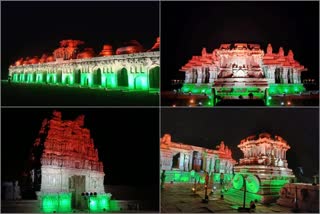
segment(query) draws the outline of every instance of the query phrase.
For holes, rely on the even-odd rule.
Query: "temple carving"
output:
[[[243,98],[250,97],[261,99],[266,99],[267,94],[296,94],[305,90],[301,82],[301,73],[307,70],[304,66],[299,63],[294,57],[293,51],[289,50],[286,56],[284,50],[281,46],[275,54],[271,44],[268,44],[266,54],[259,44],[236,43],[234,44],[221,44],[219,48],[215,49],[209,53],[206,48],[203,48],[200,55],[193,57],[179,70],[185,72],[185,78],[184,85],[182,89],[183,92],[202,93],[213,94],[213,96],[219,96],[225,98],[242,95]],[[251,92],[252,96],[248,96]]]
[[[74,120],[63,120],[60,112],[54,111],[51,118],[43,120],[41,128],[32,148],[30,158],[30,176],[37,194],[40,198],[45,195],[52,194],[64,194],[68,193],[72,199],[72,207],[86,207],[85,201],[81,198],[81,192],[94,192],[105,195],[104,184],[104,175],[103,163],[99,160],[98,151],[94,146],[94,142],[90,135],[90,130],[84,127],[84,115],[80,115]]]

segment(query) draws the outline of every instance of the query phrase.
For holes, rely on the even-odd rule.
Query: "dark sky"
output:
[[[140,186],[147,186],[158,191],[159,163],[159,109],[147,109],[64,109],[62,112],[62,119],[74,119],[81,114],[85,114],[85,126],[91,130],[91,136],[98,151],[100,160],[104,162],[105,180],[105,184]],[[2,136],[1,143],[2,161],[2,179],[8,175],[12,176],[19,173],[23,168],[28,157],[29,151],[37,136],[44,118],[50,117],[53,109],[2,109]]]
[[[172,137],[172,141],[214,149],[216,145],[219,145],[222,139],[231,149],[233,154],[233,158],[238,161],[244,155],[237,146],[241,140],[251,135],[267,132],[273,135],[278,135],[284,138],[292,148],[287,151],[287,157],[289,168],[294,169],[299,166],[303,167],[307,176],[314,175],[314,170],[318,170],[319,166],[319,110],[315,108],[314,109],[292,108],[253,108],[249,109],[223,108],[210,109],[204,108],[193,109],[186,108],[172,109],[162,109],[161,116],[161,123],[162,137],[164,133],[170,133]]]
[[[2,79],[6,79],[8,74],[8,66],[21,57],[32,56],[41,56],[44,52],[52,53],[59,45],[59,41],[66,39],[77,39],[85,41],[84,47],[92,47],[98,54],[102,49],[103,44],[112,44],[114,51],[124,43],[133,39],[137,40],[147,49],[151,48],[159,35],[159,3],[155,1],[151,2],[85,2],[78,1],[70,2],[37,2],[1,2],[2,50],[1,49],[2,65]]]
[[[170,85],[170,80],[176,78],[184,79],[184,73],[177,71],[194,55],[201,55],[202,48],[206,47],[208,52],[212,52],[214,48],[219,48],[221,43],[234,43],[238,42],[257,43],[266,51],[267,44],[271,42],[274,52],[278,52],[280,45],[284,48],[286,56],[289,49],[293,50],[295,59],[310,70],[303,76],[310,76],[318,80],[319,70],[319,2],[280,2],[276,1],[268,2],[212,2],[161,2],[161,9],[162,14],[161,25],[161,56],[162,86],[166,91]]]

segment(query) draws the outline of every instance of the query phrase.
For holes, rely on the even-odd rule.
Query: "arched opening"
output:
[[[209,68],[205,68],[205,79],[204,83],[209,83],[210,75]]]
[[[56,83],[62,83],[62,70],[58,70],[60,71],[57,71],[56,76],[57,80],[56,78]]]
[[[38,74],[34,73],[32,75],[32,82],[37,82],[37,79],[36,81],[37,77],[37,75]]]
[[[76,84],[80,84],[81,83],[81,79],[80,70],[78,69],[74,71],[74,83]]]
[[[70,79],[69,75],[68,77],[67,75],[65,78],[65,84],[71,84]]]
[[[158,66],[156,67],[155,67],[149,70],[149,88],[159,88],[159,84],[160,74],[159,75],[160,67]]]
[[[181,153],[177,153],[177,154],[173,156],[172,164],[172,168],[177,168],[175,169],[179,168],[180,154]]]
[[[99,68],[95,70],[93,74],[94,85],[101,85],[101,69]]]
[[[275,70],[275,83],[280,83],[281,79],[280,81],[280,70],[281,69],[277,68]]]
[[[197,83],[198,75],[198,73],[196,69],[192,69],[192,83]]]
[[[124,68],[123,68],[118,72],[117,76],[118,84],[118,86],[124,87],[128,87],[128,73],[126,69]]]

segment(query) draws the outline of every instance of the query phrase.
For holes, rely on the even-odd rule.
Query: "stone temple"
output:
[[[274,202],[279,196],[280,190],[285,184],[293,182],[295,176],[293,174],[292,170],[288,168],[288,164],[286,158],[286,151],[291,148],[286,141],[281,137],[277,135],[273,137],[267,133],[262,133],[257,136],[256,135],[250,136],[242,140],[238,146],[244,154],[244,158],[240,159],[239,164],[234,167],[235,175],[233,179],[233,189],[229,192],[233,192],[243,198],[244,182],[246,182],[247,195],[251,200],[256,199],[263,203],[267,203]]]
[[[274,52],[271,44],[268,45],[266,53],[258,44],[237,43],[235,44],[221,44],[219,48],[208,53],[205,47],[203,48],[200,56],[194,56],[179,70],[185,72],[185,79],[182,91],[186,93],[205,94],[212,96],[214,104],[217,102],[216,98],[221,97],[225,99],[233,99],[241,96],[244,98],[263,99],[267,102],[268,96],[283,94],[298,94],[305,90],[301,81],[301,72],[308,70],[296,60],[294,58],[294,54],[291,49],[286,56],[282,47],[279,48],[278,52]]]
[[[94,146],[93,140],[90,136],[90,130],[84,127],[84,117],[82,114],[74,120],[62,120],[62,116],[60,112],[54,111],[51,118],[43,120],[42,125],[37,138],[34,142],[30,158],[30,176],[32,180],[33,186],[41,202],[42,210],[46,212],[61,211],[71,211],[71,209],[85,209],[89,207],[92,210],[108,210],[108,202],[111,196],[110,194],[106,194],[104,188],[104,178],[105,174],[103,168],[103,163],[99,160],[98,151]],[[97,193],[97,196],[92,198],[89,205],[82,195],[83,192]]]
[[[23,83],[65,85],[71,86],[88,87],[120,90],[136,90],[140,91],[159,90],[160,66],[160,38],[158,37],[153,47],[147,50],[137,41],[133,40],[118,48],[114,51],[112,45],[105,44],[99,54],[96,54],[92,48],[80,48],[85,42],[78,40],[64,40],[60,41],[60,47],[56,49],[50,54],[44,54],[40,57],[27,57],[17,60],[14,64],[9,67],[9,80],[16,83]]]
[[[178,142],[171,142],[171,135],[165,134],[160,140],[160,158],[161,170],[165,170],[166,178],[166,182],[193,182],[195,178],[197,181],[204,182],[204,172],[208,172],[213,178],[215,182],[219,182],[220,177],[220,173],[224,173],[226,181],[231,181],[232,177],[233,168],[236,162],[232,157],[232,153],[230,149],[222,142],[218,145],[216,150],[190,145],[185,144]]]

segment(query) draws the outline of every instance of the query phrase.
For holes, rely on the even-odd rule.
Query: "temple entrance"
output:
[[[192,83],[197,83],[198,75],[198,73],[196,69],[193,69],[192,72]]]
[[[65,84],[70,84],[70,77],[68,76],[66,76],[65,80]]]
[[[159,72],[160,68],[159,70],[159,66],[156,67],[149,70],[149,88],[159,88],[159,76],[160,78]]]
[[[69,190],[72,194],[72,204],[71,202],[72,208],[81,209],[85,209],[89,206],[87,206],[87,201],[83,199],[81,193],[84,192],[85,192],[85,176],[79,176],[73,175],[75,176],[69,177]]]
[[[81,81],[80,70],[76,70],[75,72],[74,70],[74,83],[76,84],[80,84]]]
[[[57,83],[62,83],[62,72],[60,69],[58,72],[57,70],[56,79],[57,77],[56,82]]]
[[[126,69],[124,68],[122,68],[118,73],[117,78],[118,82],[118,86],[127,87],[128,87],[128,73]]]
[[[93,75],[94,85],[101,85],[101,70],[99,67],[98,69],[94,71]]]
[[[173,156],[172,166],[172,170],[174,168],[178,169],[179,167],[180,153],[177,153],[177,154]]]

